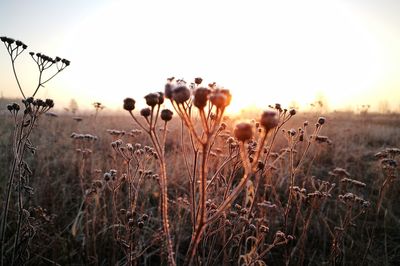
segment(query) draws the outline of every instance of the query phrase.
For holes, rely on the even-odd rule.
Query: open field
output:
[[[201,181],[203,165],[200,161],[203,153],[190,131],[175,114],[173,120],[169,122],[165,144],[165,159],[167,184],[169,239],[166,243],[163,210],[163,180],[157,153],[149,137],[132,119],[126,111],[117,116],[110,116],[104,111],[94,115],[83,115],[78,118],[65,113],[57,116],[43,115],[37,121],[30,140],[35,149],[27,149],[25,159],[30,169],[23,187],[25,209],[21,219],[27,219],[21,230],[21,239],[15,251],[16,260],[33,265],[119,265],[127,263],[142,265],[168,264],[170,254],[180,266],[191,259],[191,264],[206,265],[286,265],[397,265],[400,261],[400,235],[399,174],[398,161],[400,150],[391,149],[379,159],[374,155],[387,149],[400,147],[400,119],[398,115],[335,113],[325,114],[326,122],[320,122],[318,134],[313,130],[320,114],[310,113],[297,113],[278,130],[270,131],[259,157],[262,164],[253,163],[263,135],[259,125],[250,121],[255,135],[241,144],[234,132],[238,117],[223,118],[224,124],[206,150],[205,177],[207,181],[205,209],[200,208],[203,199]],[[0,195],[5,195],[9,173],[13,159],[12,147],[14,122],[12,115],[3,109],[0,115]],[[18,212],[18,195],[15,184],[12,193],[7,230],[9,241],[5,243],[7,258],[11,256]],[[213,218],[204,228],[192,259],[188,254],[201,211],[207,219]],[[221,205],[238,188],[249,163],[253,165],[248,178],[239,193],[221,209]],[[164,124],[160,121],[154,131],[162,137]],[[201,120],[192,118],[198,133],[202,129]],[[306,120],[310,122],[303,133],[297,129],[302,128]],[[248,119],[259,121],[261,113]],[[275,133],[276,139],[270,150],[270,144]],[[174,254],[167,253],[169,243]]]

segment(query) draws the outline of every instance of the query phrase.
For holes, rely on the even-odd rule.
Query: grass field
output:
[[[202,147],[176,114],[168,126],[165,143],[165,160],[161,160],[150,138],[124,110],[118,116],[102,111],[96,115],[89,113],[78,117],[65,113],[41,115],[36,124],[30,139],[35,149],[27,149],[24,159],[30,169],[23,182],[24,206],[22,216],[18,212],[18,199],[17,184],[13,188],[6,234],[9,240],[5,245],[6,262],[10,257],[18,218],[24,220],[14,260],[34,265],[120,265],[124,264],[145,265],[171,264],[170,255],[178,265],[186,263],[197,265],[326,265],[397,265],[400,261],[400,221],[398,169],[398,159],[400,143],[400,119],[398,115],[335,113],[324,114],[326,121],[319,124],[318,135],[314,130],[320,114],[310,113],[296,113],[279,129],[270,130],[259,156],[260,163],[254,163],[263,135],[259,125],[260,115],[252,117],[223,117],[224,125],[216,131],[211,145],[206,147],[206,164],[201,164]],[[1,195],[5,195],[13,155],[12,150],[14,121],[13,116],[2,108],[0,119],[0,151]],[[241,145],[234,127],[240,121],[248,121],[255,133]],[[248,178],[235,197],[222,208],[223,203],[240,185],[248,164],[252,166]],[[192,256],[190,252],[202,215],[208,220],[201,233]],[[201,208],[203,199],[201,179],[203,168],[206,181],[205,207]],[[198,132],[204,127],[194,111],[192,122]],[[163,181],[159,160],[165,162],[167,182]],[[163,124],[160,120],[154,131],[163,139]],[[164,217],[165,197],[168,202],[168,217]],[[304,121],[310,121],[304,132],[297,128],[304,128]],[[164,222],[169,223],[167,241]],[[274,134],[276,139],[270,147]]]

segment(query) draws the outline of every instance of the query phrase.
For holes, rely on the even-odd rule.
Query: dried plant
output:
[[[28,247],[27,245],[21,245],[25,235],[30,234],[32,238],[34,229],[29,218],[29,200],[30,196],[33,192],[33,188],[29,187],[29,181],[32,176],[32,172],[28,164],[24,158],[27,152],[35,153],[36,149],[30,140],[30,136],[41,115],[49,111],[54,105],[53,100],[49,99],[43,100],[34,98],[40,88],[46,84],[67,67],[71,63],[67,60],[59,57],[53,58],[43,54],[30,52],[31,57],[37,65],[38,69],[38,83],[31,97],[27,97],[23,88],[20,83],[16,69],[16,61],[23,52],[27,49],[27,45],[20,41],[5,37],[0,37],[0,39],[4,44],[11,60],[11,64],[14,76],[22,97],[23,111],[18,103],[9,104],[7,107],[14,119],[13,152],[13,161],[11,171],[9,176],[3,208],[0,233],[1,257],[1,265],[19,263],[24,261]],[[16,231],[11,234],[7,234],[8,221],[8,214],[12,195],[13,187],[17,192],[17,201],[18,203]],[[13,238],[13,244],[11,249],[6,246]],[[27,230],[31,230],[29,234]]]

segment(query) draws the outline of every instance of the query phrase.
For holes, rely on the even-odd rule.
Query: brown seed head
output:
[[[124,101],[123,108],[128,111],[133,111],[135,108],[135,100],[131,98],[125,98]]]
[[[149,94],[148,94],[144,97],[146,101],[146,104],[151,107],[153,107],[158,104],[159,104],[159,94],[157,93],[151,93]]]
[[[160,115],[162,120],[166,122],[167,122],[171,120],[173,116],[173,112],[170,110],[168,109],[164,109],[162,110]]]
[[[260,124],[267,130],[273,129],[274,128],[278,125],[279,121],[277,114],[275,111],[271,111],[267,110],[268,111],[264,111],[261,117]]]
[[[251,124],[246,122],[242,122],[238,124],[237,124],[235,128],[234,133],[235,137],[240,141],[244,142],[251,139],[253,135],[253,129]]]
[[[194,93],[194,98],[193,103],[197,108],[202,109],[207,105],[208,98],[211,91],[207,88],[202,87],[197,89],[196,90]]]
[[[151,111],[150,108],[146,107],[146,108],[141,109],[140,113],[143,117],[147,117],[151,115]]]
[[[175,100],[176,103],[181,104],[182,104],[188,100],[189,100],[190,96],[190,91],[187,87],[187,86],[182,84],[182,85],[177,86],[172,92],[172,99]]]
[[[196,79],[195,77],[195,84],[200,85],[202,83],[203,79],[201,77],[197,77]]]

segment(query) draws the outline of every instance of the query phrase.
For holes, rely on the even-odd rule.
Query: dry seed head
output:
[[[274,128],[278,125],[279,121],[278,116],[277,118],[277,113],[274,111],[266,110],[268,111],[264,111],[261,117],[260,124],[267,130],[273,129]]]
[[[123,108],[128,111],[133,111],[135,108],[135,100],[131,98],[125,98],[124,101]]]
[[[195,82],[194,80],[195,84],[200,85],[202,83],[203,79],[200,77],[195,78]]]
[[[235,128],[234,133],[235,137],[240,141],[244,142],[251,139],[253,135],[253,129],[251,124],[246,122],[242,122],[238,124],[237,124]]]
[[[190,96],[190,91],[187,87],[186,85],[182,84],[174,88],[172,92],[172,98],[176,103],[181,104],[182,104],[188,100],[189,100]]]
[[[207,105],[207,100],[208,102],[209,94],[212,92],[207,88],[202,87],[197,89],[196,89],[194,93],[194,98],[193,103],[197,108],[202,109]]]
[[[160,95],[157,93],[151,93],[149,94],[148,94],[144,97],[146,101],[146,104],[151,107],[153,107],[157,105],[158,103],[159,105],[159,99]]]
[[[140,114],[144,117],[149,117],[151,114],[151,112],[150,108],[146,107],[146,108],[141,109]]]
[[[217,89],[211,93],[210,97],[209,97],[212,104],[216,106],[218,108],[224,108],[229,105],[232,97],[229,90],[223,89]]]
[[[268,233],[269,232],[269,228],[267,226],[263,225],[262,224],[259,228],[260,232],[264,233]]]
[[[324,117],[319,117],[318,122],[319,125],[323,125],[326,121],[326,118]]]
[[[346,177],[350,177],[350,173],[344,169],[342,168],[336,167],[338,168],[336,168],[332,171],[333,175],[337,176]]]
[[[292,129],[289,130],[288,133],[290,136],[295,136],[297,132],[296,131],[296,130],[292,128]]]
[[[167,109],[163,109],[161,112],[160,116],[163,121],[167,122],[171,120],[173,116],[173,112],[171,110]]]

